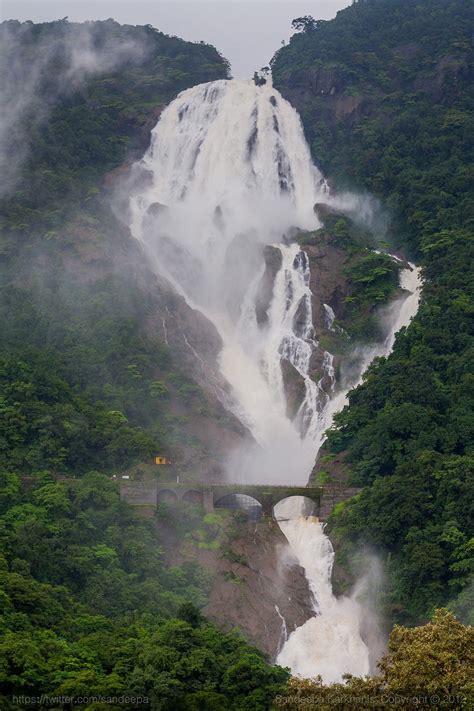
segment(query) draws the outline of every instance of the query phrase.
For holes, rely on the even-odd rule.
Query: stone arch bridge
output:
[[[314,515],[324,522],[336,504],[358,493],[359,489],[329,486],[324,487],[281,486],[241,484],[167,483],[157,480],[127,480],[120,483],[121,498],[133,506],[153,508],[162,503],[171,504],[188,503],[200,505],[207,512],[222,508],[242,510],[252,519],[258,519],[261,515],[272,516],[275,505],[289,497],[296,496],[308,498],[307,515]]]

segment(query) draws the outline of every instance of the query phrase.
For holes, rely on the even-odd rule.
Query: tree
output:
[[[319,23],[310,15],[306,15],[298,18],[295,18],[292,22],[292,28],[296,30],[296,31],[309,32],[316,30]]]
[[[275,708],[294,709],[314,707],[326,711],[336,708],[357,708],[361,710],[374,708],[374,702],[379,699],[381,707],[390,706],[390,697],[417,699],[417,709],[441,708],[470,709],[474,700],[474,681],[471,673],[474,662],[474,628],[462,625],[447,609],[439,609],[434,614],[432,622],[420,627],[410,628],[395,626],[390,636],[387,652],[378,664],[381,675],[363,679],[348,676],[346,682],[325,686],[321,679],[307,680],[291,679],[287,694],[276,698]],[[337,705],[336,698],[341,705]]]

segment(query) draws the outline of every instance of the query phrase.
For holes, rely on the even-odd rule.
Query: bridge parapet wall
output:
[[[268,516],[272,516],[274,506],[281,501],[292,496],[302,496],[313,500],[315,504],[314,514],[318,515],[323,492],[323,488],[307,487],[233,484],[226,485],[197,483],[165,483],[158,480],[144,481],[135,481],[122,481],[120,485],[121,498],[132,505],[142,506],[146,505],[155,507],[160,503],[169,503],[188,502],[202,505],[206,512],[214,511],[214,505],[223,497],[230,494],[243,494],[251,497],[261,504],[263,513]]]
[[[252,497],[258,501],[262,506],[263,513],[269,516],[273,515],[273,509],[276,504],[289,497],[294,496],[300,496],[308,498],[314,501],[315,505],[315,514],[317,515],[322,495],[322,489],[313,487],[258,485],[218,485],[213,487],[214,499],[214,503],[222,497],[229,494],[244,494]]]

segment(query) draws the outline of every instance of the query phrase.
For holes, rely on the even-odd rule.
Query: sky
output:
[[[349,0],[128,0],[0,0],[0,14],[2,20],[13,19],[41,22],[68,17],[70,21],[98,20],[112,18],[121,23],[137,25],[150,24],[167,34],[176,35],[190,41],[205,41],[215,46],[231,63],[233,77],[238,78],[250,78],[255,70],[267,65],[275,52],[293,33],[290,22],[296,17],[309,14],[318,19],[329,19],[335,16],[336,12],[350,4]]]

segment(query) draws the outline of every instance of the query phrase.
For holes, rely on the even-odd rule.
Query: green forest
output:
[[[182,446],[184,418],[174,405],[207,417],[210,401],[162,341],[142,325],[155,304],[136,265],[130,237],[110,207],[110,182],[145,151],[160,111],[184,88],[230,76],[230,66],[214,47],[170,37],[151,27],[123,26],[112,20],[79,24],[63,20],[40,24],[10,21],[0,24],[0,42],[11,55],[11,71],[0,78],[0,86],[9,98],[36,63],[31,101],[10,128],[0,207],[0,707],[6,711],[41,708],[32,696],[101,697],[87,705],[56,703],[44,708],[133,709],[142,706],[160,711],[256,711],[280,708],[353,708],[337,701],[342,693],[373,697],[382,706],[387,694],[451,694],[445,707],[470,709],[474,691],[468,671],[472,658],[473,550],[472,517],[474,458],[472,301],[473,171],[474,102],[472,67],[474,7],[468,0],[357,0],[330,22],[303,18],[289,44],[277,51],[271,63],[275,85],[300,113],[315,162],[336,187],[370,193],[380,201],[388,226],[382,240],[422,267],[424,285],[419,314],[397,340],[392,355],[373,364],[330,430],[324,458],[345,459],[353,485],[363,487],[362,494],[337,508],[328,525],[342,566],[364,545],[382,557],[388,580],[382,603],[392,633],[379,678],[333,685],[295,680],[235,631],[224,632],[201,615],[210,591],[210,578],[199,564],[168,565],[159,532],[167,508],[159,508],[154,519],[141,518],[121,497],[111,475],[148,460],[161,449]],[[370,253],[352,267],[353,293],[363,311],[394,291],[397,271],[390,259]],[[348,304],[346,331],[367,337],[367,328]],[[87,48],[94,66],[78,64],[73,47]],[[341,244],[348,238],[345,222],[332,227]],[[185,445],[197,449],[203,446],[190,436]]]
[[[362,385],[350,393],[349,405],[337,416],[326,447],[328,454],[345,454],[354,484],[366,487],[360,497],[332,518],[331,526],[341,545],[339,555],[347,561],[352,547],[366,542],[383,554],[390,582],[385,604],[393,620],[412,623],[426,620],[437,605],[450,603],[465,621],[472,622],[473,580],[473,511],[474,345],[472,331],[474,274],[472,255],[474,231],[473,169],[474,99],[472,31],[474,20],[474,5],[463,0],[413,2],[407,0],[358,0],[331,21],[309,22],[273,58],[274,84],[299,110],[315,161],[339,186],[368,191],[387,207],[390,223],[385,237],[422,267],[424,285],[420,311],[411,326],[398,336],[393,354],[371,365]]]
[[[136,708],[142,698],[155,709],[267,709],[288,678],[287,671],[269,666],[263,655],[236,634],[225,634],[203,619],[199,611],[207,599],[209,582],[200,566],[166,567],[155,524],[141,519],[120,499],[117,486],[105,475],[151,457],[167,435],[179,426],[169,411],[170,390],[189,406],[202,406],[198,387],[173,363],[166,345],[139,328],[148,302],[130,275],[107,273],[91,287],[64,270],[64,258],[72,244],[90,239],[108,259],[112,248],[127,238],[104,197],[103,175],[142,154],[156,119],[147,127],[151,110],[165,106],[182,88],[229,75],[227,62],[210,45],[188,43],[146,27],[124,27],[110,20],[88,24],[88,36],[96,51],[108,53],[122,42],[137,45],[140,51],[93,75],[82,75],[76,88],[66,84],[72,46],[83,39],[84,26],[62,21],[40,25],[10,21],[0,25],[2,40],[14,43],[16,61],[25,72],[32,57],[42,58],[43,47],[53,48],[41,64],[41,79],[34,105],[48,100],[48,112],[38,118],[25,114],[11,142],[24,140],[27,128],[30,143],[28,152],[1,200],[0,270],[2,274],[0,364],[0,528],[2,568],[0,626],[0,705],[2,709],[37,708],[36,696],[130,698],[116,706],[108,702],[91,702],[86,708]]]
[[[275,694],[283,692],[288,675],[284,669],[269,666],[263,655],[236,634],[225,634],[203,619],[198,609],[205,603],[209,582],[198,566],[165,567],[154,521],[139,519],[129,506],[120,501],[117,487],[105,476],[92,471],[76,481],[55,481],[45,472],[38,472],[34,477],[22,478],[14,474],[2,474],[0,508],[1,567],[0,666],[0,700],[2,709],[36,708],[36,703],[15,703],[14,696],[89,697],[148,699],[144,707],[167,710],[268,709]],[[141,703],[132,700],[113,705],[107,701],[87,704],[88,709],[137,708]]]
[[[25,111],[20,116],[9,139],[10,160],[27,139],[29,149],[0,197],[0,312],[3,326],[0,347],[0,387],[2,407],[0,465],[25,473],[41,470],[77,474],[93,469],[113,471],[150,458],[160,447],[177,443],[182,422],[169,411],[172,398],[200,410],[206,403],[195,382],[184,374],[164,343],[143,328],[144,316],[153,306],[153,298],[140,287],[129,235],[113,213],[105,177],[143,154],[160,110],[184,87],[228,76],[229,66],[213,47],[202,43],[190,44],[149,27],[122,26],[112,20],[83,25],[61,21],[42,24],[7,22],[0,24],[0,34],[5,46],[13,44],[16,72],[10,81],[26,73],[32,56],[39,60],[39,81]],[[80,72],[72,86],[68,81],[75,46],[82,50],[95,51],[97,68],[91,73]],[[91,279],[87,272],[97,270]],[[46,103],[48,110],[37,110]]]

